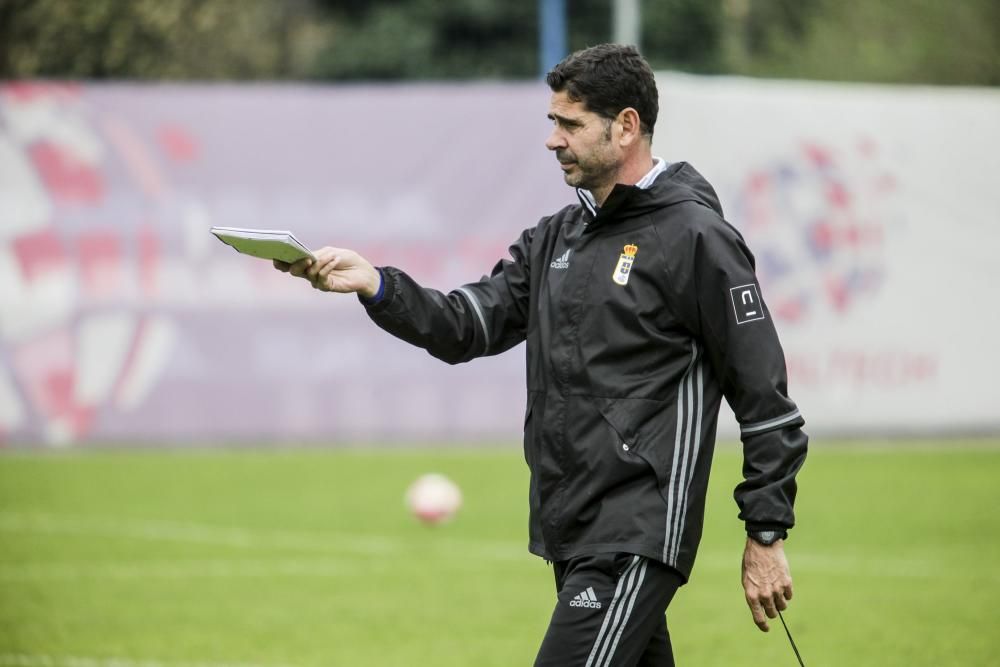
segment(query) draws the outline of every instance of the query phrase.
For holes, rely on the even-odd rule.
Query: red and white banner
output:
[[[376,330],[353,298],[320,293],[218,243],[206,230],[213,225],[290,229],[307,244],[353,246],[376,263],[400,266],[428,285],[447,290],[486,274],[522,229],[575,199],[546,148],[548,91],[542,83],[372,86],[166,86],[9,83],[0,86],[0,443],[450,440],[517,437],[524,407],[522,350],[452,368]],[[756,252],[762,288],[785,344],[792,392],[814,433],[1000,429],[1000,400],[989,389],[1000,368],[994,345],[1000,265],[992,256],[1000,236],[1000,95],[993,91],[805,84],[662,75],[655,152],[669,161],[689,160],[717,186],[728,215]]]

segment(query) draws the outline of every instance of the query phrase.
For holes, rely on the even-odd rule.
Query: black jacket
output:
[[[724,394],[738,418],[744,447],[744,480],[734,493],[748,530],[787,529],[794,524],[795,475],[806,456],[807,439],[799,411],[787,395],[785,361],[772,321],[759,295],[752,256],[739,233],[724,220],[714,190],[690,165],[675,162],[647,189],[618,185],[596,214],[584,198],[525,231],[490,276],[446,294],[420,286],[400,270],[383,266],[385,297],[367,310],[378,326],[452,364],[502,352],[527,340],[527,400],[523,447],[530,472],[530,551],[552,561],[595,552],[628,552],[658,559],[689,576],[700,537],[719,406]]]

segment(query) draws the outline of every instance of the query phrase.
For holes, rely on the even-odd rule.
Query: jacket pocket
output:
[[[606,398],[597,400],[598,408],[603,418],[618,436],[620,455],[627,458],[640,459],[654,472],[661,497],[667,502],[667,493],[669,485],[673,444],[663,435],[671,430],[666,423],[670,416],[661,402],[647,399]]]

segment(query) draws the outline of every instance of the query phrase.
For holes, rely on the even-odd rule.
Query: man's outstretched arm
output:
[[[449,363],[465,362],[477,357],[498,354],[524,340],[528,324],[530,292],[529,258],[534,229],[528,229],[510,249],[511,258],[499,261],[490,275],[447,293],[421,286],[403,271],[387,266],[377,268],[354,251],[327,246],[315,252],[316,259],[305,259],[293,264],[275,263],[276,268],[307,280],[318,290],[344,293],[357,293],[366,307],[369,316],[382,329],[403,340],[426,350],[433,356]]]

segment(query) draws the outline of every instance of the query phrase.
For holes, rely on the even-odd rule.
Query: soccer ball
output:
[[[451,480],[442,474],[432,473],[423,475],[411,484],[406,493],[406,504],[411,513],[418,519],[427,524],[437,524],[449,521],[459,509],[462,503],[461,489]]]

